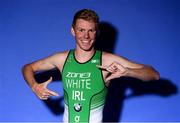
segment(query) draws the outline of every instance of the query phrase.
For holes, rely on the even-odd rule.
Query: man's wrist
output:
[[[35,82],[34,82],[31,87],[31,88],[34,93],[38,84]]]
[[[125,67],[124,69],[126,70],[122,73],[124,75],[122,76],[127,76],[127,77],[131,75],[131,73],[132,69],[130,68]]]

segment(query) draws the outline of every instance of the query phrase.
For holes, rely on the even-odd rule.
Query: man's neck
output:
[[[92,49],[87,51],[80,49],[75,49],[75,57],[78,62],[83,63],[89,60],[90,60],[90,59],[93,55],[95,51],[95,50],[93,47]]]

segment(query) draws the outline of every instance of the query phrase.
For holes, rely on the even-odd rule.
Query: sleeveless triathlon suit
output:
[[[97,65],[101,65],[101,60],[102,52],[96,50],[94,54],[91,59],[84,63],[79,63],[76,59],[74,54],[74,50],[70,50],[65,62],[62,73],[63,86],[64,90],[64,97],[65,107],[64,116],[63,118],[64,122],[86,122],[97,123],[102,122],[102,117],[103,109],[107,92],[107,88],[105,85],[101,70],[95,66]]]

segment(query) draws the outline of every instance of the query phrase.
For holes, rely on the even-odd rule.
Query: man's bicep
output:
[[[117,59],[120,63],[121,64],[125,67],[130,68],[142,68],[144,65],[133,61],[129,60],[128,59],[121,56],[117,56]]]
[[[36,61],[31,64],[32,67],[34,71],[44,71],[52,69],[56,67],[55,63],[56,57],[54,56],[49,56],[49,57]]]
[[[116,62],[120,64],[125,67],[130,68],[141,68],[145,65],[141,64],[131,61],[124,57],[112,54],[106,54],[106,57],[104,58],[108,59],[104,61],[109,61],[108,65],[109,64],[110,64],[114,62]]]

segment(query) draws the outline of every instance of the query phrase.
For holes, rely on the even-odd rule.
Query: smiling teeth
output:
[[[88,43],[90,41],[81,41],[84,43]]]

